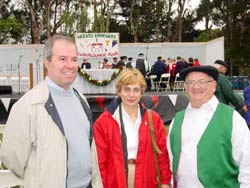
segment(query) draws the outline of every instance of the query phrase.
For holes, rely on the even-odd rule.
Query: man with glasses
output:
[[[243,116],[247,110],[247,108],[245,104],[244,105],[244,101],[238,94],[234,93],[232,85],[228,78],[225,75],[229,67],[227,63],[221,60],[216,60],[213,65],[219,72],[216,90],[215,95],[218,99],[221,102],[228,105],[230,104],[234,106],[236,110],[240,112]]]
[[[196,188],[207,187],[220,188],[224,187],[231,188],[245,188],[250,187],[250,136],[247,126],[243,118],[233,108],[218,101],[214,94],[216,88],[218,77],[218,73],[217,69],[211,66],[201,66],[199,67],[192,67],[184,70],[179,74],[185,81],[185,89],[190,102],[187,108],[177,113],[171,123],[168,136],[167,145],[173,173],[174,187],[183,188]]]

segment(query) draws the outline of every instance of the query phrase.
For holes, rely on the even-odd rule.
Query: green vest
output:
[[[240,186],[238,180],[239,168],[235,163],[232,156],[232,146],[231,142],[232,126],[233,108],[223,104],[220,102],[207,127],[202,136],[197,146],[197,161],[198,177],[202,185],[207,188],[237,188]],[[177,113],[174,119],[174,123],[170,135],[171,148],[173,155],[173,170],[174,180],[176,180],[176,176],[179,160],[181,148],[181,129],[182,123],[184,118],[185,110],[181,110],[183,111]]]

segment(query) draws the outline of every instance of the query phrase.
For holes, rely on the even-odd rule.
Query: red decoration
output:
[[[100,109],[103,109],[104,105],[105,98],[103,97],[97,97],[96,100]]]
[[[157,95],[153,95],[151,96],[150,96],[154,104],[154,107],[157,107],[158,105],[159,100],[159,96]]]

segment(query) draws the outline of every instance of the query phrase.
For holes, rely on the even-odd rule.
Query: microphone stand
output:
[[[36,74],[37,78],[37,85],[40,81],[40,66],[39,62],[41,54],[40,54],[36,60],[36,72],[37,76]]]
[[[148,62],[147,54],[148,56],[148,46],[147,44],[146,51],[146,59]]]
[[[148,60],[148,56],[147,58],[148,54],[148,46],[147,44],[145,57],[147,64],[148,68],[149,69],[145,71],[147,72],[151,72],[150,71],[151,68],[149,63]]]
[[[21,94],[21,72],[20,67],[22,56],[22,55],[19,56],[18,69],[18,86],[19,94]]]

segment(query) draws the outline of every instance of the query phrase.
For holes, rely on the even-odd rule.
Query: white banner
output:
[[[81,58],[98,58],[117,57],[119,54],[119,33],[76,33],[75,35],[75,39],[78,51],[78,56]]]

